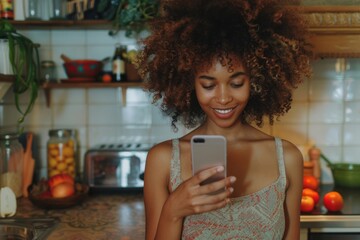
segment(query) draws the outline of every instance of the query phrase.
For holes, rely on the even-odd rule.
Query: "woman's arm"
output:
[[[232,193],[232,188],[228,188],[227,191],[214,195],[208,194],[231,184],[235,179],[230,177],[208,185],[200,186],[200,182],[217,173],[217,172],[225,170],[221,167],[216,167],[209,169],[203,171],[180,184],[176,190],[170,193],[169,188],[171,149],[171,142],[166,142],[156,146],[149,151],[146,163],[144,185],[144,195],[146,222],[146,239],[149,240],[157,239],[176,240],[181,238],[182,225],[184,217],[193,214],[209,211],[220,208],[226,205],[228,196]]]
[[[284,237],[284,239],[289,240],[296,240],[300,239],[300,207],[302,190],[303,168],[303,157],[301,153],[296,146],[288,142],[284,141],[284,154],[285,164],[287,179],[287,186],[285,204],[285,211],[286,227]]]
[[[168,190],[170,175],[171,146],[169,143],[164,142],[152,148],[148,153],[146,163],[144,178],[144,202],[145,206],[146,228],[146,239],[151,240],[155,239],[155,238],[162,209],[169,195],[169,190]],[[181,225],[177,227],[181,229]]]

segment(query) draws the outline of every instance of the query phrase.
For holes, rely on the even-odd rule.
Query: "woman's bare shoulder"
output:
[[[169,178],[170,167],[170,163],[172,155],[172,141],[168,140],[157,144],[152,147],[149,151],[147,155],[145,170],[145,185],[150,186],[146,183],[154,183],[166,186],[167,181]],[[154,185],[150,187],[152,188],[154,186]]]
[[[301,152],[296,145],[286,140],[282,140],[283,144],[283,150],[284,160],[286,171],[287,179],[289,179],[291,183],[292,182],[296,181],[300,181],[300,177],[302,176],[303,166],[303,156]]]
[[[147,161],[152,161],[165,160],[168,159],[169,161],[172,154],[172,140],[166,140],[155,145],[149,150],[147,158]]]
[[[290,141],[282,139],[283,145],[283,149],[284,155],[286,162],[289,162],[289,164],[302,164],[303,158],[302,154],[298,147]]]

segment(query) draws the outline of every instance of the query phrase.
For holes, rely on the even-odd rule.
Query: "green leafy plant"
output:
[[[39,80],[40,73],[39,62],[39,55],[38,51],[39,45],[32,42],[30,39],[16,31],[13,25],[8,20],[0,19],[0,39],[4,39],[8,41],[9,51],[9,59],[14,75],[13,90],[15,98],[15,104],[17,109],[21,116],[18,120],[18,127],[24,122],[26,116],[32,109],[37,98],[40,83]],[[19,102],[20,95],[28,91],[29,91],[29,100],[27,105],[24,110]]]
[[[118,31],[122,29],[126,31],[126,36],[130,36],[141,31],[146,28],[146,22],[151,19],[157,16],[159,8],[159,0],[100,0],[97,9],[99,12],[103,12],[103,16],[109,20],[111,20],[113,24],[113,29],[109,33],[110,35],[114,35],[118,33]]]

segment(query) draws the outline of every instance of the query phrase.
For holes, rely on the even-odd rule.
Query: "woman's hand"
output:
[[[231,176],[215,182],[203,185],[199,184],[217,173],[224,171],[224,166],[218,166],[211,168],[202,171],[180,184],[176,190],[171,193],[164,206],[166,209],[171,220],[179,220],[189,215],[206,212],[224,207],[229,202],[228,198],[233,191],[233,188],[229,186],[236,181],[236,177]],[[221,189],[226,188],[226,190],[213,194]]]

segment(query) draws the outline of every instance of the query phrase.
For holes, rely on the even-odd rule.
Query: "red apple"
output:
[[[312,197],[315,203],[315,205],[319,202],[320,198],[320,196],[318,192],[313,190],[309,188],[304,188],[302,192],[302,196],[308,196]]]
[[[310,212],[314,209],[315,205],[315,202],[313,198],[309,196],[302,196],[301,201],[301,212]]]
[[[74,194],[75,192],[74,184],[66,182],[64,182],[56,185],[50,190],[53,197],[56,198],[61,198],[70,196]]]
[[[52,176],[48,181],[48,185],[50,189],[51,189],[58,185],[62,183],[68,183],[74,186],[75,182],[73,177],[67,174],[59,174]]]

